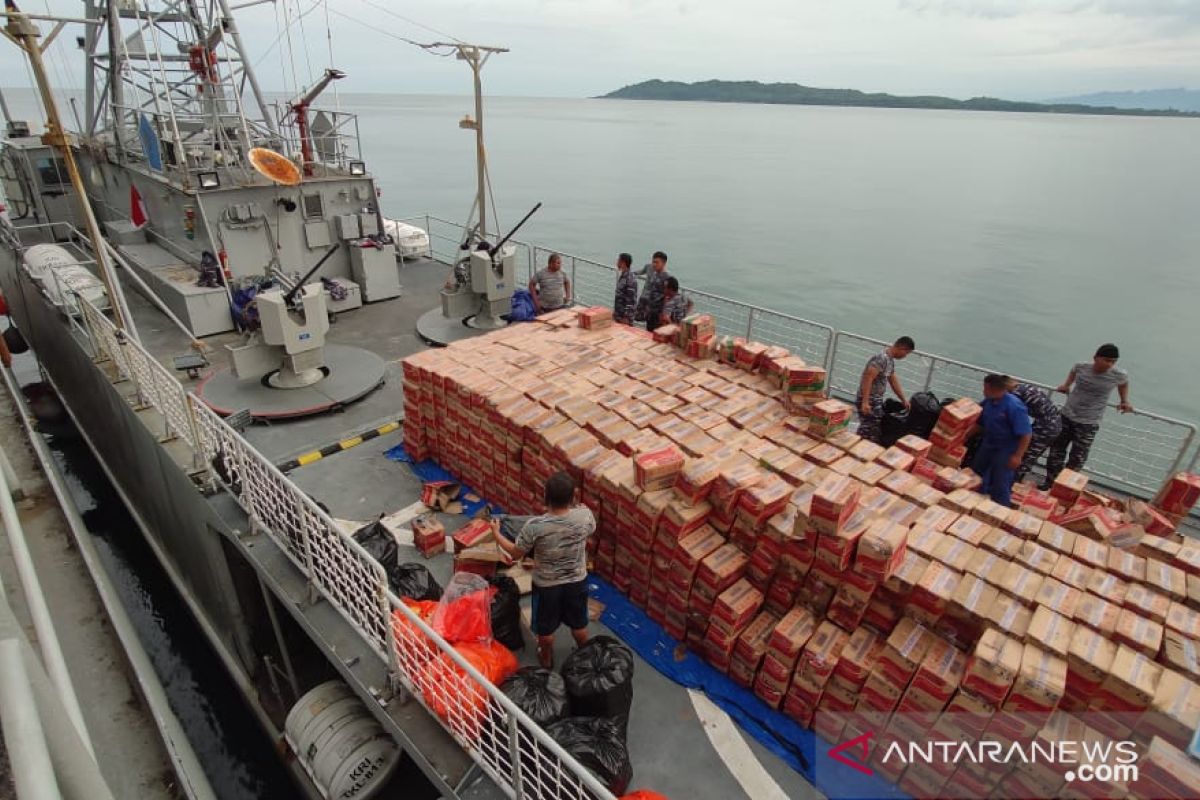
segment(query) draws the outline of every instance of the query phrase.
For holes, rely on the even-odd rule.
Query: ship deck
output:
[[[745,748],[736,742],[715,747],[690,693],[638,657],[635,670],[634,701],[627,741],[635,775],[631,786],[651,788],[670,797],[821,797],[803,776],[749,735],[740,736],[762,768],[745,764]],[[437,304],[447,267],[426,258],[402,265],[403,296],[340,314],[327,335],[330,342],[368,349],[386,360],[385,383],[373,393],[337,412],[290,421],[252,424],[242,435],[276,465],[400,418],[404,409],[400,359],[427,347],[416,331],[416,318]],[[266,534],[250,532],[244,511],[223,492],[209,501],[235,530],[248,532],[238,539],[244,553],[301,626],[364,697],[387,686],[385,667],[341,615],[326,602],[309,603],[305,578]],[[299,487],[327,505],[335,518],[364,521],[402,509],[419,500],[421,483],[408,465],[388,460],[383,453],[401,441],[399,430],[291,470],[290,477]],[[465,797],[500,797],[503,793],[473,765],[467,755],[418,703],[392,703],[387,708],[394,735],[407,742],[410,753],[447,788]],[[170,368],[172,357],[188,351],[188,340],[145,298],[127,287],[127,295],[143,346]],[[223,346],[239,339],[232,333],[207,337],[214,366],[223,365]],[[451,571],[451,557],[442,554],[427,562],[435,576],[444,583]],[[560,631],[555,660],[560,663],[571,647],[567,631]],[[401,549],[401,560],[422,560],[414,548]],[[532,645],[521,656],[522,665],[536,662]],[[186,388],[193,389],[203,378],[191,380],[177,373]],[[593,634],[611,632],[595,620],[590,627]],[[447,518],[447,530],[454,530],[464,519]],[[528,596],[522,605],[528,629]],[[732,761],[741,780],[729,768]]]

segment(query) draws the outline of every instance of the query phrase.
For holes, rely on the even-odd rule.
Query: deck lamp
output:
[[[206,172],[199,172],[197,176],[201,189],[214,189],[220,186],[219,174],[214,171],[208,171]]]
[[[365,175],[366,170],[365,167],[365,162],[361,161],[349,161],[349,173],[353,176],[360,176]]]

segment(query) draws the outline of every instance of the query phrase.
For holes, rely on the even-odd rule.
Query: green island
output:
[[[691,83],[653,79],[621,88],[601,96],[601,99],[621,99],[836,106],[959,110],[1101,115],[1180,117],[1200,117],[1200,112],[1181,111],[1172,109],[1135,109],[1087,105],[1076,103],[1041,103],[1006,100],[988,97],[976,97],[966,100],[932,95],[924,96],[902,96],[885,93],[868,93],[850,89],[830,89],[811,87],[793,83],[764,83],[756,81],[736,81],[710,80]]]

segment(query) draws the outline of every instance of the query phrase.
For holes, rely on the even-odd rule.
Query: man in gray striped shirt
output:
[[[532,629],[538,640],[539,664],[548,669],[553,667],[553,646],[555,633],[562,624],[569,628],[577,645],[587,642],[588,607],[586,545],[596,528],[596,521],[590,509],[583,505],[573,506],[576,486],[570,474],[560,471],[549,478],[544,489],[547,514],[525,518],[511,517],[497,521],[497,541],[502,550],[516,560],[531,554],[534,560],[532,599]],[[513,542],[503,534],[512,532],[512,523],[522,522]]]
[[[550,255],[546,268],[538,271],[530,281],[528,287],[538,314],[563,308],[572,305],[571,283],[562,270],[561,256],[556,253]]]

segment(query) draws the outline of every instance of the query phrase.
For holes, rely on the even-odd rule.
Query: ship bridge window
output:
[[[35,165],[38,173],[40,182],[44,186],[58,186],[67,184],[70,180],[63,160],[58,157],[46,157],[36,159]]]
[[[323,198],[320,193],[313,193],[311,194],[303,194],[302,199],[303,211],[305,219],[318,219],[324,217]]]

